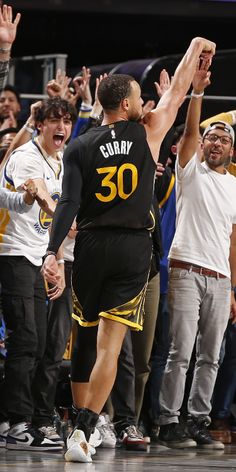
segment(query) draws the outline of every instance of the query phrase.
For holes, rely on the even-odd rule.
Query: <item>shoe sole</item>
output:
[[[62,446],[42,446],[40,447],[27,445],[17,444],[9,444],[9,442],[6,446],[7,449],[13,450],[32,451],[43,451],[41,452],[49,451],[53,451],[51,452],[58,451],[62,451]]]
[[[46,439],[48,439],[53,442],[54,442],[56,446],[61,446],[62,448],[65,447],[65,442],[62,440],[55,440],[48,438]]]
[[[158,442],[160,444],[170,448],[177,449],[194,448],[198,445],[197,444],[196,442],[192,440],[192,441],[181,442],[181,443],[165,441],[159,439]]]
[[[100,447],[105,448],[115,448],[116,446],[116,442],[114,443],[104,443],[102,442],[100,446]]]
[[[128,443],[124,444],[125,448],[127,449],[125,450],[134,451],[142,451],[146,452],[147,450],[147,446],[146,442],[145,444],[126,444]]]
[[[206,444],[200,445],[202,444],[197,444],[197,448],[199,449],[216,450],[224,450],[224,444],[220,444],[220,443],[218,444]]]

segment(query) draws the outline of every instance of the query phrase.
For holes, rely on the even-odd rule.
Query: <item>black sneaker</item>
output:
[[[188,431],[192,438],[196,441],[197,445],[199,448],[208,449],[224,449],[224,444],[220,441],[214,440],[211,435],[208,429],[209,423],[206,419],[198,419],[191,417],[189,417],[187,421],[187,425]]]
[[[9,430],[6,440],[6,445],[7,449],[22,450],[27,451],[55,451],[62,450],[62,446],[59,444],[57,444],[44,436],[41,432],[31,427],[28,423],[23,422],[12,426]]]
[[[188,436],[179,423],[171,423],[169,424],[160,426],[160,429],[158,439],[159,444],[172,448],[178,448],[178,449],[194,447],[197,445],[195,441],[190,437]]]

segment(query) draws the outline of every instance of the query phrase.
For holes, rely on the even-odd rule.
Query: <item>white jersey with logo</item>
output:
[[[222,174],[210,169],[206,162],[201,163],[196,154],[183,169],[176,160],[176,183],[177,206],[176,229],[175,235],[169,253],[169,258],[185,261],[197,265],[214,270],[230,278],[229,254],[230,246],[230,238],[232,231],[232,225],[236,224],[236,178],[227,172]]]
[[[37,202],[34,203],[28,213],[20,214],[11,211],[0,209],[0,255],[20,255],[24,256],[33,264],[37,266],[41,265],[42,261],[42,257],[45,253],[47,248],[49,237],[49,228],[51,224],[52,218],[42,211]],[[48,191],[53,200],[57,201],[61,195],[62,179],[63,174],[62,153],[58,153],[58,161],[52,158],[43,154],[36,142],[31,141],[19,147],[16,151],[12,153],[8,161],[5,166],[2,177],[1,186],[12,190],[16,190],[28,179],[43,179],[46,185]]]

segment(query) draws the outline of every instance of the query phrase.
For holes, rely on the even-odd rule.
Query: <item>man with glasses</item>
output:
[[[175,448],[181,448],[197,446],[206,449],[223,449],[224,445],[218,441],[214,441],[207,429],[210,423],[211,400],[218,369],[219,355],[222,341],[229,317],[236,322],[236,306],[233,289],[236,284],[236,178],[229,174],[225,167],[233,153],[234,135],[233,128],[227,123],[219,121],[213,123],[204,130],[202,144],[202,163],[197,155],[202,97],[205,88],[210,82],[209,62],[203,60],[193,79],[193,90],[188,110],[184,134],[180,144],[176,167],[177,214],[176,231],[169,254],[169,287],[170,331],[171,346],[163,379],[160,397],[161,414],[159,439],[162,444]],[[184,397],[186,375],[195,343],[196,341],[196,360],[188,403],[187,434],[179,424],[179,413]]]

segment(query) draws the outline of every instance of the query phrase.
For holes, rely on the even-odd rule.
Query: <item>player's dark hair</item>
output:
[[[128,97],[131,93],[131,82],[135,80],[132,76],[124,74],[115,74],[107,77],[102,80],[99,85],[98,90],[98,98],[104,110],[116,110],[119,106],[122,100]]]

